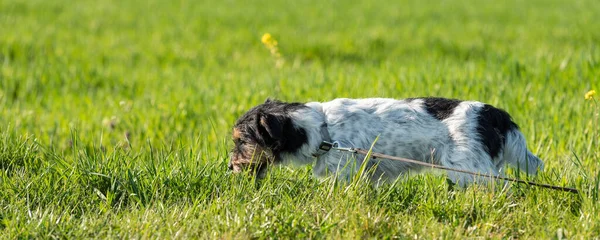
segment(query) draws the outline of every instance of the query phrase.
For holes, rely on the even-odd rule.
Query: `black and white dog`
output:
[[[414,98],[401,100],[378,98],[368,99],[338,99],[328,102],[291,103],[269,100],[251,109],[237,120],[233,129],[233,140],[235,144],[228,168],[236,172],[250,170],[263,176],[268,165],[285,163],[314,164],[313,173],[317,176],[324,176],[328,174],[339,174],[342,179],[353,175],[364,160],[364,156],[340,151],[330,151],[318,156],[320,144],[325,140],[338,142],[341,146],[369,149],[376,139],[373,152],[407,158],[475,172],[497,175],[501,174],[505,164],[510,164],[530,174],[535,174],[538,169],[543,169],[543,162],[527,149],[525,139],[518,127],[505,111],[483,103],[440,98]],[[391,181],[409,171],[416,171],[424,167],[399,161],[378,158],[368,160],[367,166],[371,171],[373,180]],[[465,186],[477,180],[471,175],[448,171],[448,177],[452,182]]]

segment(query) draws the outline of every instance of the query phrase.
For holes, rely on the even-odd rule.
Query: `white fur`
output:
[[[323,140],[320,129],[323,123],[327,124],[331,139],[340,142],[342,146],[369,149],[378,136],[379,138],[373,148],[374,152],[428,162],[454,168],[489,174],[502,174],[503,163],[508,163],[534,174],[538,168],[543,168],[543,163],[527,150],[523,135],[516,129],[509,132],[502,152],[494,160],[487,154],[479,140],[476,133],[478,110],[484,105],[479,102],[461,102],[448,118],[441,121],[430,115],[425,109],[421,98],[413,101],[378,98],[369,99],[338,99],[322,103],[315,102],[307,103],[308,108],[293,112],[291,116],[295,126],[306,130],[308,141],[298,151],[284,155],[284,162],[302,164],[310,164],[314,162],[313,154]],[[316,176],[323,176],[334,173],[344,179],[352,176],[365,157],[332,150],[316,159],[313,171]],[[372,159],[367,163],[369,167],[376,165],[373,177],[379,180],[393,180],[410,171],[418,171],[424,167],[399,161],[384,159]],[[477,180],[471,175],[448,171],[448,176],[452,181],[464,186]]]

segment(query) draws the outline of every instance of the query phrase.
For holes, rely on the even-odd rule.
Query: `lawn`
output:
[[[459,239],[467,237],[532,239],[565,237],[579,239],[600,238],[600,97],[584,100],[585,92],[600,89],[600,2],[596,0],[553,0],[507,1],[473,0],[273,1],[108,0],[104,1],[28,0],[0,0],[0,238],[237,238],[322,238],[335,239],[440,238]],[[227,172],[231,127],[238,116],[269,97],[290,101],[325,101],[340,97],[403,97],[438,96],[483,101],[509,111],[528,140],[529,148],[547,163],[544,173],[532,179],[539,182],[578,188],[579,195],[514,184],[505,192],[476,186],[449,192],[443,174],[416,174],[388,186],[374,188],[360,178],[348,183],[312,178],[310,166],[299,168],[275,167],[262,182]],[[275,55],[260,39],[268,32],[278,43]]]

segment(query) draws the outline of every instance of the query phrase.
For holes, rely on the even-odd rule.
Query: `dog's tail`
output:
[[[529,174],[536,174],[538,170],[543,170],[544,166],[543,161],[536,156],[527,149],[526,142],[524,137],[522,133],[517,129],[511,129],[507,134],[504,151],[504,156],[505,162],[519,169],[519,170],[527,172]]]

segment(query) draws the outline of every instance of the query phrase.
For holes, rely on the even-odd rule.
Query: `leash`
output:
[[[337,141],[333,142],[324,141],[320,144],[319,149],[320,153],[327,152],[332,149],[334,150],[343,151],[362,154],[366,156],[370,156],[374,158],[381,158],[400,161],[419,165],[433,168],[469,174],[482,177],[498,179],[503,180],[525,184],[538,187],[545,188],[578,194],[579,192],[577,189],[573,188],[556,186],[552,185],[539,183],[512,178],[505,177],[494,175],[480,173],[458,169],[443,166],[419,161],[405,158],[387,155],[379,153],[372,152],[368,150],[359,148],[355,148],[339,147],[339,143]]]

